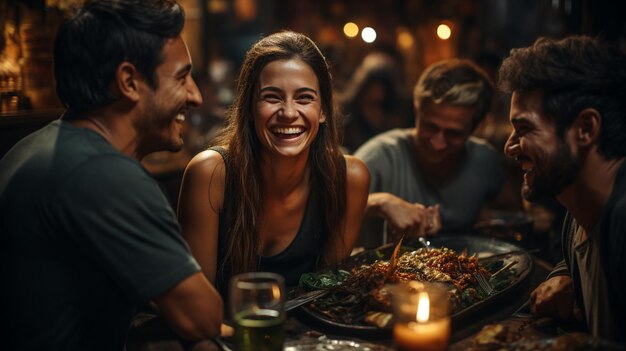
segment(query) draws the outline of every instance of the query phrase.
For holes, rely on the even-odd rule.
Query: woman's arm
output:
[[[193,255],[200,265],[205,276],[214,285],[217,267],[217,253],[219,218],[219,213],[223,203],[225,178],[225,168],[224,161],[219,153],[211,150],[207,150],[200,153],[192,159],[186,168],[182,181],[178,205],[178,219],[181,226],[182,235],[189,245]]]
[[[342,259],[349,256],[352,249],[357,239],[364,215],[368,197],[370,177],[368,168],[362,161],[355,157],[344,154],[346,161],[347,177],[347,187],[346,191],[347,195],[346,223],[345,232],[343,237],[345,244],[345,252],[339,252],[338,256]]]

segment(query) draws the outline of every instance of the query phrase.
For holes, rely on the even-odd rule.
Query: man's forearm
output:
[[[386,218],[385,208],[390,199],[393,195],[389,193],[380,192],[378,193],[373,193],[369,194],[368,198],[365,212],[365,216],[368,217]]]

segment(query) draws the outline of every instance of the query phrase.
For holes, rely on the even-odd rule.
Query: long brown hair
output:
[[[345,246],[342,235],[345,228],[346,200],[346,173],[344,160],[339,146],[337,117],[334,112],[332,90],[332,78],[325,58],[313,41],[303,34],[287,31],[282,31],[268,36],[255,43],[247,53],[241,68],[236,89],[236,99],[228,114],[228,122],[223,132],[216,140],[217,145],[227,146],[228,157],[225,161],[227,170],[225,186],[228,195],[224,199],[223,212],[230,223],[220,223],[228,234],[225,243],[224,262],[218,262],[218,274],[231,275],[256,269],[259,255],[259,219],[262,208],[264,191],[261,178],[260,153],[262,146],[255,132],[252,122],[252,103],[260,73],[267,64],[277,60],[300,59],[312,68],[318,78],[323,113],[326,117],[325,123],[321,124],[318,133],[309,151],[309,167],[311,174],[311,187],[321,195],[325,216],[324,221],[320,223],[320,229],[327,232],[323,262],[327,264],[335,261],[334,253],[339,252],[336,248]]]

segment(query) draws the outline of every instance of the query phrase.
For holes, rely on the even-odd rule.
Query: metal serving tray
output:
[[[439,236],[428,238],[434,248],[445,247],[455,250],[459,253],[466,249],[469,256],[475,254],[484,263],[488,262],[490,256],[494,259],[503,259],[505,264],[512,261],[518,261],[513,267],[517,272],[516,277],[509,286],[482,300],[451,315],[453,324],[459,323],[480,315],[482,311],[500,301],[517,293],[529,277],[534,268],[533,260],[529,253],[521,247],[514,244],[493,238],[455,235],[456,236]],[[391,328],[380,328],[365,324],[347,324],[330,319],[329,317],[319,313],[309,305],[305,305],[301,309],[302,316],[338,335],[350,335],[364,337],[385,337],[391,334]],[[348,270],[363,264],[368,264],[380,259],[382,253],[385,260],[389,259],[394,248],[394,244],[392,243],[350,257],[340,263],[336,268]],[[405,240],[404,246],[418,248],[423,247],[414,239]]]

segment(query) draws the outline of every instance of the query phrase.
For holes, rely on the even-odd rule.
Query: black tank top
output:
[[[285,283],[288,287],[297,285],[301,274],[316,271],[320,262],[324,244],[328,235],[327,231],[323,224],[326,220],[319,195],[312,184],[302,221],[298,232],[290,245],[281,252],[272,256],[262,256],[258,258],[257,271],[266,271],[281,274],[285,279]],[[223,274],[222,266],[226,250],[227,238],[231,230],[221,225],[219,227],[216,287],[223,297],[227,296],[229,277]],[[228,153],[221,147],[214,147],[209,149],[220,153],[226,161]],[[220,224],[229,222],[226,217],[226,213],[222,210],[220,214]],[[229,197],[228,189],[224,190],[224,198]],[[225,177],[229,176],[228,168]]]

